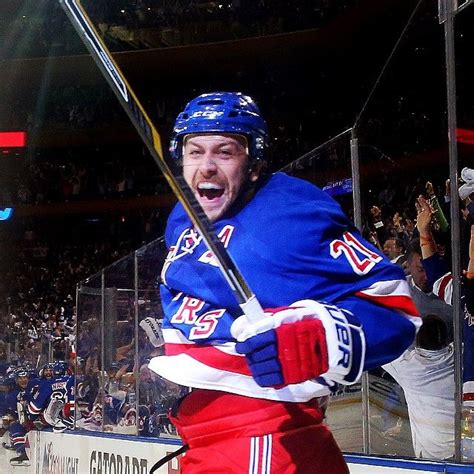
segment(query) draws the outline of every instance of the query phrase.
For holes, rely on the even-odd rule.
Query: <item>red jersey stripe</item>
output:
[[[172,356],[184,353],[208,366],[221,370],[238,373],[239,374],[251,376],[251,373],[244,357],[226,353],[212,346],[206,345],[198,345],[180,344],[166,343],[165,346],[166,356]]]
[[[410,296],[402,295],[375,295],[367,294],[363,292],[357,292],[356,296],[363,298],[386,307],[390,309],[398,309],[406,313],[411,316],[419,316],[419,312]]]

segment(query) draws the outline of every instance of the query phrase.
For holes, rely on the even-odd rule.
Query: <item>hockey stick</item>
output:
[[[97,33],[89,17],[82,6],[80,0],[58,0],[65,12],[117,97],[167,181],[173,191],[183,206],[193,224],[198,230],[208,248],[216,258],[217,264],[242,310],[249,320],[259,320],[263,315],[262,308],[235,264],[217,237],[211,224],[192,192],[174,163],[170,166],[165,159],[163,154],[160,137],[156,129],[103,42]]]

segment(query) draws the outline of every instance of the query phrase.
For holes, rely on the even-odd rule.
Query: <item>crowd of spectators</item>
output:
[[[296,2],[260,0],[256,1],[238,0],[208,1],[173,1],[139,0],[133,1],[116,0],[104,2],[86,1],[82,2],[110,48],[114,51],[178,46],[282,33],[323,27],[342,12],[356,4],[355,0],[345,0],[340,2],[301,0]],[[6,58],[55,56],[84,53],[84,48],[67,19],[58,2],[51,0],[36,1],[24,0],[21,7],[12,10],[2,6],[0,29],[7,24],[14,34],[6,39],[0,51],[0,57]],[[21,35],[30,38],[28,42],[14,42],[12,37]]]
[[[50,154],[50,158],[43,158],[39,152],[33,159],[22,157],[16,158],[15,170],[1,193],[3,205],[24,205],[33,204],[64,203],[82,200],[113,199],[155,195],[170,192],[156,165],[150,157],[142,158],[140,147],[132,147],[125,150],[113,150],[100,147],[81,150],[82,159],[73,152],[69,153],[62,159]],[[133,162],[130,158],[135,158]]]
[[[66,359],[75,342],[74,338],[75,328],[76,284],[142,245],[162,235],[164,216],[155,210],[127,212],[90,221],[85,219],[82,228],[78,227],[77,218],[61,221],[51,220],[41,225],[34,219],[16,227],[18,231],[23,230],[23,239],[2,240],[4,247],[10,248],[11,258],[6,255],[2,264],[2,277],[0,311],[2,357],[27,362],[33,366],[48,359],[58,360]],[[64,229],[65,225],[70,227],[70,232]]]

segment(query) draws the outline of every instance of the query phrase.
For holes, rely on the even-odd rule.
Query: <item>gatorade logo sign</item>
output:
[[[148,474],[148,464],[146,459],[140,459],[135,457],[98,451],[92,451],[89,462],[89,474]]]

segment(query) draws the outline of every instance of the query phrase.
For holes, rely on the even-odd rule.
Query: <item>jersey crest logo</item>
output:
[[[202,239],[194,229],[190,228],[186,228],[180,235],[177,240],[176,244],[171,246],[169,250],[162,268],[161,275],[162,281],[166,283],[166,273],[172,262],[181,258],[185,256],[193,253],[196,248],[200,243]]]
[[[232,235],[234,230],[234,226],[226,225],[219,233],[217,236],[219,240],[227,250]],[[212,252],[208,250],[200,256],[198,260],[199,262],[209,264],[215,267],[218,267],[218,262],[215,256]]]
[[[170,247],[170,249],[166,258],[165,263],[170,263],[183,257],[192,254],[203,238],[193,229],[186,228],[181,234],[177,240],[176,244]]]
[[[166,273],[172,263],[177,260],[186,256],[193,254],[197,247],[201,244],[202,238],[194,229],[186,228],[180,235],[175,245],[171,246],[162,268],[161,277],[162,281],[166,284]],[[234,230],[234,226],[226,225],[219,233],[217,237],[226,249],[227,248]],[[218,262],[214,255],[211,251],[207,250],[198,258],[199,262],[216,267],[218,266]]]

